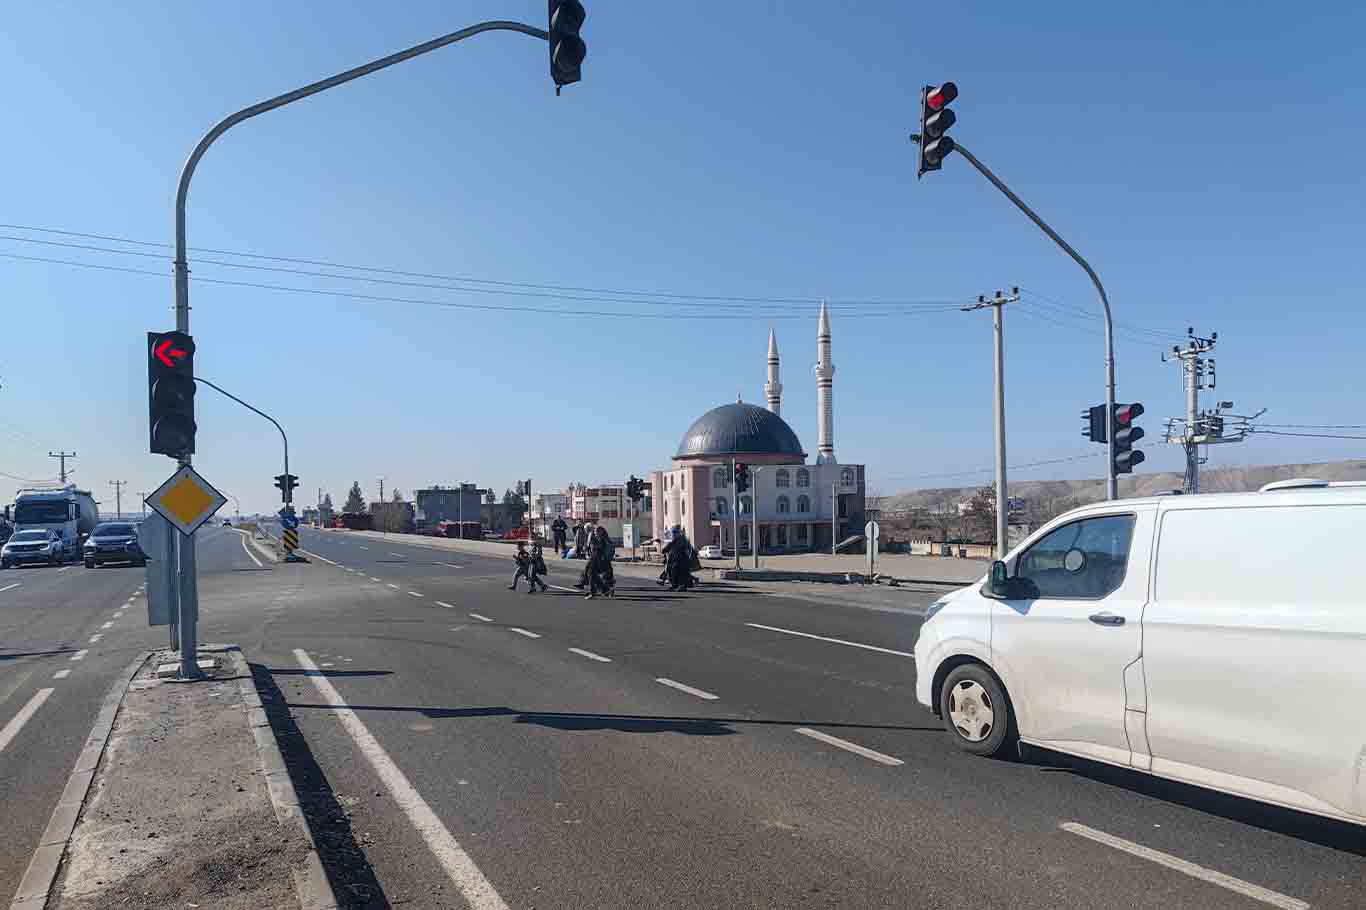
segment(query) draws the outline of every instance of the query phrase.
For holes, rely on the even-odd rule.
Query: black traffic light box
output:
[[[948,107],[958,96],[956,84],[950,81],[938,86],[926,86],[922,89],[921,100],[918,167],[917,176],[922,177],[924,173],[941,169],[943,159],[955,149],[954,139],[944,134],[956,123],[956,114]]]
[[[1145,412],[1142,404],[1136,402],[1128,404],[1116,404],[1114,410],[1115,437],[1114,442],[1114,467],[1116,475],[1132,473],[1135,467],[1146,459],[1142,451],[1133,449],[1133,444],[1145,436],[1143,429],[1135,425],[1134,421]]]
[[[561,87],[581,80],[581,65],[586,55],[586,45],[579,35],[579,31],[586,17],[585,7],[577,0],[548,0],[548,38],[550,61],[550,71],[558,94]]]
[[[151,453],[180,458],[194,453],[196,428],[194,417],[195,382],[193,362],[195,345],[191,335],[176,331],[147,333],[149,405],[149,447]]]

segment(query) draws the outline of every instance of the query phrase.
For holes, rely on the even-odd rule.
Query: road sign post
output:
[[[141,521],[137,528],[138,544],[146,556],[145,577],[149,626],[174,625],[174,540],[169,523],[159,514],[154,513]],[[176,644],[173,632],[172,647]]]
[[[867,543],[868,570],[867,575],[871,579],[875,573],[875,564],[879,542],[880,528],[879,523],[875,521],[869,521],[865,524],[864,532]]]
[[[172,527],[179,531],[178,535],[166,534],[176,542],[176,619],[181,651],[181,677],[196,678],[201,676],[197,663],[197,581],[194,558],[195,531],[226,502],[226,498],[205,480],[188,464],[184,464],[148,498],[146,503]]]

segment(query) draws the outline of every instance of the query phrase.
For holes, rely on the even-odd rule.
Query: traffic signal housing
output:
[[[644,490],[645,482],[641,479],[633,475],[631,475],[626,484],[626,492],[627,498],[633,502],[637,502],[644,497]]]
[[[585,7],[577,0],[549,0],[548,37],[551,75],[558,95],[561,87],[581,81],[581,65],[586,55],[586,45],[579,35],[579,31],[586,17]]]
[[[959,94],[954,82],[949,81],[937,86],[925,86],[922,90],[921,98],[919,154],[917,178],[923,177],[924,173],[941,169],[943,160],[955,149],[954,140],[945,133],[956,123],[956,115],[949,107]]]
[[[275,477],[275,486],[282,491],[282,498],[285,503],[290,503],[292,500],[292,493],[293,489],[297,488],[299,479],[297,475],[287,474],[282,474]]]
[[[179,458],[194,454],[196,428],[194,410],[195,385],[193,363],[195,348],[193,338],[184,332],[147,332],[149,404],[149,447],[151,453]]]
[[[748,466],[744,463],[736,463],[735,468],[735,481],[737,493],[744,493],[749,489],[750,483],[750,478]]]
[[[1146,459],[1142,451],[1133,449],[1133,444],[1145,436],[1143,429],[1135,424],[1135,420],[1145,412],[1142,403],[1116,404],[1114,408],[1114,428],[1113,462],[1116,475],[1132,473],[1135,467]]]
[[[1107,429],[1105,417],[1105,404],[1091,407],[1080,414],[1083,424],[1082,435],[1089,438],[1092,443],[1105,443],[1107,439]]]

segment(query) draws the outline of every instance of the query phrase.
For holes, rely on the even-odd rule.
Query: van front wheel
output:
[[[975,755],[992,756],[1001,752],[1006,745],[1014,739],[1014,721],[1012,709],[1003,687],[994,674],[981,664],[965,664],[953,670],[946,679],[940,693],[940,706],[945,725],[959,747]]]

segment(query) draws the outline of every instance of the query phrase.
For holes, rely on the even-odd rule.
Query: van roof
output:
[[[1159,508],[1166,510],[1208,508],[1246,507],[1256,505],[1312,505],[1331,501],[1336,504],[1366,504],[1366,481],[1326,481],[1305,479],[1277,482],[1266,485],[1257,491],[1230,493],[1207,493],[1181,496],[1161,495],[1097,502],[1080,507],[1073,512],[1082,513],[1119,505],[1135,508]]]

